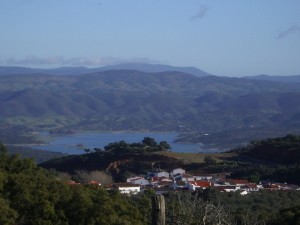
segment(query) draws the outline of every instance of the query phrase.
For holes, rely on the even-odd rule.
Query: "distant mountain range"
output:
[[[211,76],[211,74],[205,72],[197,68],[193,67],[176,67],[167,65],[159,64],[135,63],[127,63],[129,64],[124,64],[105,66],[96,68],[78,67],[64,67],[49,69],[32,68],[20,67],[12,67],[0,66],[0,75],[13,75],[36,74],[60,75],[79,75],[91,73],[107,71],[112,70],[137,70],[137,71],[153,73],[164,72],[175,71],[190,74],[201,77],[204,76]]]
[[[300,128],[300,82],[286,82],[297,77],[288,77],[285,81],[275,80],[258,77],[236,78],[214,76],[194,68],[181,68],[182,72],[179,68],[160,65],[150,65],[138,64],[140,70],[130,70],[135,65],[124,65],[93,69],[82,67],[44,70],[15,67],[0,67],[0,125],[5,123],[30,126],[36,129],[50,129],[59,132],[67,130],[112,130],[116,131],[125,130],[136,131],[140,130],[212,133],[223,133],[242,130],[246,134],[248,130],[263,129],[265,134],[283,129],[287,132]],[[190,75],[189,70],[195,73]],[[105,71],[96,71],[100,69]]]
[[[300,75],[283,76],[279,76],[263,75],[259,75],[255,76],[247,76],[242,78],[248,79],[263,80],[279,82],[295,82],[299,83],[300,81]]]

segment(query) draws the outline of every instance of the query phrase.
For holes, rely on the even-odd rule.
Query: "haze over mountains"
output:
[[[92,69],[81,67],[74,67],[54,69],[35,69],[15,67],[0,67],[0,113],[1,123],[24,124],[40,129],[54,129],[58,128],[80,130],[135,130],[201,132],[208,133],[244,129],[282,129],[288,132],[300,128],[300,82],[286,82],[286,80],[297,81],[299,76],[289,76],[284,82],[280,79],[275,80],[271,76],[260,80],[260,77],[235,78],[214,76],[195,68],[182,68],[159,65],[136,64]]]
[[[126,64],[121,64],[94,68],[82,67],[84,66],[78,67],[63,67],[51,69],[37,69],[22,67],[15,67],[11,66],[11,67],[0,66],[0,75],[33,74],[38,74],[61,75],[81,75],[83,74],[99,72],[111,70],[135,70],[145,72],[155,73],[159,72],[176,71],[190,74],[201,77],[202,76],[210,76],[211,74],[205,72],[197,68],[193,67],[176,67],[167,65],[159,64],[135,63],[128,63]]]

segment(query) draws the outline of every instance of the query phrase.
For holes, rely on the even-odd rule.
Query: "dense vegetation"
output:
[[[245,156],[255,158],[255,159],[278,163],[295,164],[300,164],[300,136],[290,134],[284,137],[270,138],[259,141],[253,141],[245,147],[235,150],[236,152],[240,153],[241,156]]]
[[[143,210],[150,204],[148,198],[130,198],[120,195],[116,192],[110,193],[103,189],[97,186],[68,186],[61,180],[59,180],[50,173],[38,167],[29,159],[20,159],[16,156],[10,156],[6,154],[4,146],[0,145],[0,158],[0,224],[7,225],[18,224],[33,225],[31,224],[40,225],[50,224],[61,225],[85,225],[100,224],[106,225],[138,224],[136,225],[148,224],[149,217],[147,217],[148,213]]]
[[[226,172],[229,173],[232,178],[242,178],[256,183],[262,180],[271,180],[284,183],[285,182],[295,184],[300,184],[300,166],[299,162],[300,156],[300,136],[290,134],[283,137],[271,138],[253,141],[245,147],[242,147],[228,152],[233,154],[233,157],[227,157],[217,163],[217,161],[206,159],[206,164],[194,165],[188,166],[192,169],[198,168],[210,173]]]
[[[104,147],[106,153],[107,152],[108,152],[116,154],[133,153],[137,153],[154,152],[170,150],[171,148],[169,144],[165,141],[160,141],[162,142],[158,143],[153,138],[149,137],[143,137],[145,138],[141,141],[143,142],[135,143],[126,143],[125,141],[121,141],[113,143],[111,143]],[[101,151],[101,149],[96,148],[93,150],[97,151]]]

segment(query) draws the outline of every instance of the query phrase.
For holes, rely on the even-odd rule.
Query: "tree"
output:
[[[157,147],[157,143],[154,138],[147,137],[143,137],[145,138],[142,140],[142,143],[146,146],[153,147]]]
[[[210,165],[214,165],[218,162],[210,156],[206,156],[204,159],[205,164]]]
[[[167,224],[178,225],[229,225],[233,224],[229,213],[220,205],[214,205],[212,202],[204,201],[196,195],[192,196],[189,194],[182,193],[175,195],[168,199],[167,208],[166,213],[167,211],[166,218]]]
[[[171,148],[171,147],[166,141],[162,141],[159,143],[159,147],[164,150],[170,150]]]
[[[6,201],[2,198],[0,196],[0,213],[1,211],[0,218],[0,224],[3,225],[11,225],[16,224],[16,220],[18,215],[16,211],[10,208]]]
[[[300,225],[300,205],[292,207],[280,211],[277,217],[275,223],[274,221],[274,225]]]
[[[84,152],[88,154],[89,153],[91,153],[91,150],[89,148],[85,148],[87,149],[84,149]]]

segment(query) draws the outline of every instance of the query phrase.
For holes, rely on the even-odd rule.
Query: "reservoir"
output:
[[[35,146],[32,148],[38,149],[59,152],[70,154],[84,154],[84,149],[88,148],[92,150],[95,148],[103,148],[110,143],[121,141],[124,141],[128,143],[141,142],[144,137],[150,137],[155,139],[158,143],[161,141],[167,141],[171,147],[173,152],[192,153],[208,152],[213,153],[220,152],[220,150],[208,149],[206,146],[199,144],[175,143],[174,141],[178,134],[171,132],[83,132],[70,135],[58,135],[60,136],[45,134],[46,137],[50,137],[51,139],[48,143],[44,145]]]

